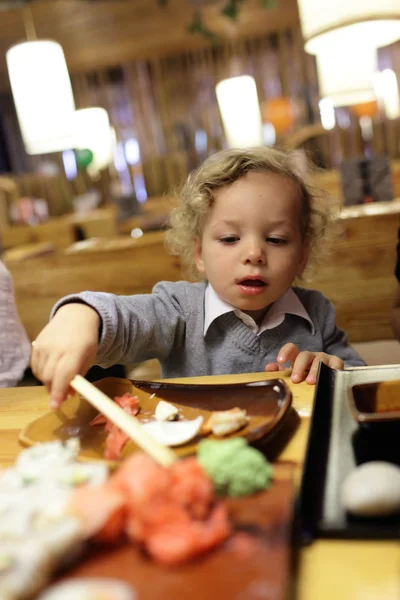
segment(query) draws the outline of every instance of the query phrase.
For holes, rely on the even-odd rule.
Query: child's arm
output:
[[[112,294],[87,292],[62,299],[55,307],[52,319],[35,342],[32,366],[37,377],[45,382],[51,392],[51,399],[57,407],[65,398],[68,390],[68,383],[76,373],[85,374],[86,370],[95,363],[104,367],[114,364],[129,364],[153,358],[161,360],[167,356],[173,347],[177,347],[184,337],[186,324],[186,314],[180,303],[184,302],[186,282],[171,283],[161,282],[155,286],[152,294],[128,296],[117,296]]]
[[[95,362],[98,345],[100,322],[100,317],[94,309],[84,303],[72,303],[61,306],[57,311],[53,318],[41,332],[33,344],[31,360],[32,370],[36,377],[46,385],[50,394],[50,403],[53,408],[57,408],[67,396],[70,381],[77,374],[85,375],[87,371]]]

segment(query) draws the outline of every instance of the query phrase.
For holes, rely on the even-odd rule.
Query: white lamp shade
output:
[[[102,169],[108,166],[113,160],[113,151],[115,143],[115,131],[111,128],[107,111],[103,108],[99,107],[92,107],[75,111],[73,118],[73,129],[74,147],[78,149],[90,149],[93,154],[93,160],[88,167],[89,174],[95,175]]]
[[[374,80],[374,87],[378,102],[378,104],[385,114],[388,119],[396,119],[400,117],[400,102],[398,82],[395,72],[391,69],[385,69],[384,71],[375,73]]]
[[[72,89],[65,58],[61,46],[53,41],[41,40],[21,43],[9,49],[6,55],[7,64],[15,106],[25,147],[28,154],[39,154],[60,151],[72,147],[71,130],[72,117],[75,107]]]
[[[227,142],[229,147],[235,147],[239,148],[263,145],[263,136],[262,121],[255,80],[250,76],[245,75],[224,80],[218,83],[216,87],[216,93]]]
[[[370,46],[359,46],[349,49],[346,43],[339,43],[335,52],[322,52],[316,56],[320,96],[331,100],[334,106],[340,106],[358,104],[375,100],[373,81],[374,74],[377,68],[377,53],[375,48]]]
[[[320,0],[298,0],[298,5],[301,25],[306,51],[313,54],[318,54],[329,46],[332,48],[334,44],[334,32],[341,28],[347,28],[351,29],[352,47],[365,40],[376,47],[387,45],[400,38],[400,0],[348,0],[331,0],[327,3]]]

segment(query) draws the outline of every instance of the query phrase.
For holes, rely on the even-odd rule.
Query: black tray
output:
[[[351,414],[348,398],[348,387],[356,384],[396,379],[400,379],[400,365],[377,367],[365,367],[355,368],[344,371],[335,371],[321,364],[316,388],[316,392],[299,498],[297,504],[298,532],[301,543],[308,543],[317,537],[359,539],[400,539],[400,515],[376,519],[355,518],[347,514],[340,505],[340,491],[342,483],[348,474],[359,464],[373,460],[386,460],[400,465],[400,426],[385,425],[360,427]]]

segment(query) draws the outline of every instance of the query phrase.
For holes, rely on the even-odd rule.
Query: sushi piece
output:
[[[17,491],[23,488],[25,485],[23,478],[19,472],[14,468],[8,468],[0,473],[0,497],[2,492],[6,492]],[[1,503],[0,505],[0,513],[1,511]]]
[[[246,410],[237,407],[226,411],[219,411],[213,412],[211,416],[203,427],[203,433],[212,433],[217,436],[223,436],[228,435],[243,428],[249,421]]]
[[[82,547],[82,537],[80,523],[77,519],[70,517],[64,519],[56,525],[37,535],[32,535],[7,542],[2,541],[0,548],[0,600],[24,600],[39,591],[49,580],[55,568],[65,561],[65,556],[75,557]]]
[[[157,403],[155,414],[155,419],[158,421],[172,421],[178,418],[179,412],[178,408],[168,402],[162,400]]]
[[[41,547],[46,548],[49,567],[51,574],[58,566],[66,566],[77,558],[81,554],[85,540],[80,520],[74,516],[64,515],[53,523],[45,523],[41,528],[37,527],[35,532],[31,535],[30,539]]]
[[[106,464],[97,462],[86,462],[84,463],[71,463],[58,468],[54,474],[54,482],[70,488],[73,488],[82,485],[98,486],[104,484],[107,480],[109,472],[109,468]]]
[[[18,457],[16,462],[15,469],[22,478],[25,483],[32,483],[45,474],[50,469],[55,466],[58,467],[76,461],[80,450],[80,442],[78,438],[71,438],[64,442],[58,441],[35,445],[21,452]]]
[[[0,598],[3,600],[23,600],[41,589],[47,582],[49,575],[48,553],[46,548],[42,547],[38,544],[29,540],[22,540],[6,543],[2,541],[0,553]]]
[[[0,494],[0,549],[4,541],[15,539],[25,536],[29,531],[34,512],[31,506],[25,502],[21,495],[11,494]]]
[[[137,596],[133,588],[126,583],[118,579],[97,577],[99,578],[85,578],[73,579],[53,586],[41,595],[38,600],[95,600],[99,599],[110,600],[135,600]]]

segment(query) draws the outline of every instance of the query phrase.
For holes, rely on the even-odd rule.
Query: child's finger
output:
[[[54,409],[58,408],[67,397],[70,382],[73,377],[80,372],[80,366],[77,360],[68,356],[63,356],[57,363],[55,368],[51,385],[50,396],[50,406]]]
[[[311,385],[314,385],[316,382],[318,373],[319,365],[322,361],[325,365],[329,361],[323,358],[325,357],[317,356],[316,356],[312,364],[308,374],[306,378],[306,382]]]
[[[293,366],[291,379],[294,383],[298,383],[304,380],[310,369],[315,357],[315,353],[307,351],[303,351],[298,354],[294,362]]]
[[[336,356],[323,353],[316,356],[309,373],[305,381],[310,384],[315,384],[317,380],[319,365],[322,362],[331,368],[339,370],[343,370],[344,364],[343,360]]]
[[[50,394],[53,379],[56,368],[57,363],[61,358],[60,354],[53,352],[49,356],[46,362],[40,370],[40,379],[47,388],[47,389]]]
[[[265,367],[265,371],[268,372],[273,372],[277,371],[282,370],[282,367],[277,363],[268,363]]]
[[[334,355],[328,355],[328,362],[326,363],[330,368],[338,370],[343,370],[344,368],[344,361],[338,357]]]
[[[292,366],[300,352],[299,348],[293,343],[286,343],[280,350],[278,354],[277,361],[279,364],[283,364],[289,361]]]

